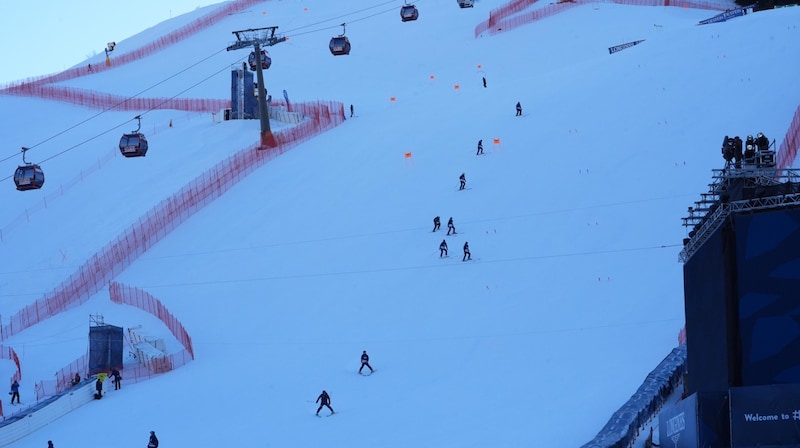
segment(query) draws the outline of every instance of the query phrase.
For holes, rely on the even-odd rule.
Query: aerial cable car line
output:
[[[48,157],[38,163],[46,162],[84,145],[94,140],[120,128],[124,126],[128,126],[131,121],[136,120],[136,118],[125,121],[84,140],[79,142],[74,145]],[[142,116],[151,111],[158,110],[160,106],[174,99],[188,91],[207,81],[211,78],[225,71],[229,70],[229,65],[226,66],[195,83],[185,89],[157,104],[152,108],[140,114]],[[14,175],[0,178],[0,182],[7,180],[13,177]],[[104,111],[89,118],[91,119],[107,111]],[[136,95],[138,95],[155,86],[154,85]],[[124,101],[132,100],[132,96]],[[118,105],[124,104],[124,102],[120,102]],[[83,121],[85,122],[89,120],[89,119]],[[14,156],[18,157],[18,154]]]
[[[184,282],[143,285],[143,289],[150,289],[189,286],[211,285],[295,279],[326,277],[335,277],[347,275],[390,272],[434,269],[443,268],[454,268],[459,264],[445,264],[435,263],[433,264],[406,266],[327,272],[289,274],[276,276],[254,277],[248,277],[239,279],[217,280],[210,280],[194,282]],[[474,262],[483,264],[508,263],[518,263],[557,258],[602,255],[618,253],[650,251],[682,246],[682,244],[673,244],[669,245],[647,246],[640,247],[590,251],[541,255],[537,255],[489,260],[485,259]]]
[[[28,150],[34,149],[41,145],[70,131],[82,125],[107,112],[111,111],[133,99],[189,70],[224,51],[219,50],[192,64],[168,77],[129,97],[115,105],[83,120],[33,145],[27,146]],[[382,6],[393,3],[397,3],[397,0],[389,0],[375,5],[310,24],[302,26],[286,32],[283,34],[288,34],[294,31],[335,20]],[[396,8],[387,9],[368,16],[352,20],[348,23],[354,23],[374,17],[378,15],[394,11]],[[336,28],[342,25],[340,24],[330,26],[301,33],[292,34],[295,36],[304,35]],[[18,157],[17,152],[4,158],[0,159],[0,163]],[[227,67],[213,74],[217,74],[227,69]],[[194,87],[201,83],[198,83],[191,86]],[[173,95],[170,100],[176,98]]]
[[[36,144],[27,147],[27,150],[33,149],[86,123],[105,113],[113,110],[133,99],[189,70],[224,51],[219,50],[173,74],[110,107],[44,139]],[[375,5],[318,22],[317,22],[294,29],[298,30],[345,17],[396,2],[398,0],[390,0]],[[49,157],[40,162],[45,162],[81,146],[122,126],[118,125],[100,133]],[[160,105],[174,99],[178,96],[206,81],[210,78],[228,69],[230,65],[226,65],[226,67],[205,78],[154,107],[140,114],[140,117],[154,110],[158,110]],[[397,10],[393,7],[379,12],[350,21],[350,23],[354,23]],[[338,28],[340,24],[300,33],[292,34],[295,36],[324,31],[329,29]],[[0,163],[18,157],[18,153],[0,159]],[[8,176],[0,179],[0,181],[7,180],[13,176]],[[240,57],[240,62],[245,59]],[[408,4],[404,0],[404,6]]]
[[[152,89],[168,81],[223,52],[223,49],[209,55],[202,59],[195,62],[181,70],[134,94],[115,104],[110,107],[99,112],[53,135],[48,137],[34,145],[28,147],[29,150],[35,148],[84,124],[107,112],[112,111]],[[18,153],[0,160],[2,162],[17,157]],[[190,89],[186,89],[174,96],[167,100],[171,100]],[[191,86],[192,88],[207,80],[207,77],[202,81]],[[214,73],[215,75],[225,70],[224,69]],[[165,102],[158,103],[159,106]],[[157,107],[150,110],[157,110]],[[116,126],[115,129],[120,126]],[[45,160],[53,158],[51,157]]]
[[[355,14],[369,10],[381,6],[392,3],[396,3],[398,0],[391,0],[378,4],[356,11],[349,12],[338,16],[326,19],[313,23],[306,25],[284,32],[284,34],[292,33],[297,30],[299,30],[321,24],[332,21],[338,21],[343,18]],[[315,30],[318,31],[337,27],[340,25],[334,25],[336,26]],[[380,13],[386,12],[391,10],[387,10]],[[391,11],[395,10],[393,8]]]
[[[100,115],[120,106],[128,101],[162,83],[204,61],[215,55],[216,53],[208,57],[167,78],[118,103],[110,108],[98,113],[43,141],[36,145],[40,145],[70,130],[95,118]],[[43,159],[40,163],[48,161],[84,145],[121,127],[127,125],[130,121],[138,119],[133,118],[103,131],[47,158]],[[154,110],[160,110],[160,106],[174,99],[197,86],[207,81],[211,78],[229,69],[228,64],[226,66],[186,88],[171,97],[165,99],[148,110],[138,115],[140,117]],[[1,182],[9,179],[13,176],[8,176],[0,179]],[[13,158],[8,156],[7,158],[0,160],[0,162]]]
[[[194,282],[182,282],[159,284],[142,285],[141,288],[146,289],[166,288],[188,286],[212,285],[294,279],[341,276],[348,275],[388,272],[452,268],[461,265],[457,264],[447,264],[433,263],[435,264],[391,267],[345,271],[306,273],[290,274],[277,276],[255,277],[249,277],[237,279],[219,280],[209,280]],[[520,257],[495,259],[490,260],[486,259],[474,262],[483,264],[510,263],[519,263],[557,258],[578,257],[659,250],[684,246],[679,244],[669,244],[602,250],[524,256]],[[0,294],[0,297],[24,295],[22,292],[13,294]],[[24,294],[26,295],[42,295],[47,292]]]
[[[295,31],[339,19],[380,6],[391,3],[397,3],[397,1],[395,0],[390,1],[354,12],[345,14],[311,24],[302,26],[291,30],[285,31],[284,34],[292,37],[315,33],[340,27],[342,25],[340,24],[328,26],[300,33],[296,33]],[[387,9],[359,18],[347,21],[346,23],[355,23],[378,16],[382,14],[396,12],[397,9],[394,5],[391,9]],[[405,6],[414,6],[409,4],[405,4]],[[419,0],[415,3],[418,3],[423,0]]]

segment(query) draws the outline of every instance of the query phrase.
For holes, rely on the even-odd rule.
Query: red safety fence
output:
[[[21,371],[21,367],[20,362],[18,356],[15,351],[11,347],[7,347],[0,345],[0,359],[5,359],[10,360],[15,363],[16,368],[16,372],[12,376],[9,381],[9,386],[15,381],[22,381]],[[0,401],[0,415],[5,421],[2,405],[2,401]]]
[[[511,30],[554,15],[577,6],[598,3],[597,0],[570,0],[554,3],[525,12],[539,0],[514,0],[489,12],[489,18],[475,27],[474,34],[476,38],[487,32],[492,35]],[[730,8],[730,4],[726,3],[710,1],[676,0],[611,0],[612,3],[637,6],[668,6],[723,11]]]
[[[32,84],[47,84],[60,82],[118,67],[148,56],[164,49],[202,31],[233,14],[241,12],[247,8],[263,2],[265,0],[237,0],[230,2],[226,2],[211,12],[143,46],[118,56],[119,46],[110,54],[115,55],[111,60],[111,65],[97,64],[92,66],[92,72],[89,72],[87,67],[78,67],[55,74],[27,79],[6,85],[5,88],[14,90],[21,87],[26,87]]]
[[[115,282],[111,282],[109,286],[110,300],[115,303],[133,306],[145,311],[155,316],[163,322],[176,339],[184,348],[192,359],[194,359],[193,347],[190,336],[178,319],[168,311],[166,307],[156,298],[150,294],[142,290]]]
[[[48,99],[80,106],[105,110],[128,111],[147,111],[159,109],[165,109],[196,112],[215,112],[230,107],[230,99],[165,98],[152,98],[128,97],[82,89],[32,83],[8,89],[4,93],[11,95],[36,97],[42,99]]]
[[[277,146],[267,148],[256,145],[241,150],[216,165],[196,178],[176,193],[159,203],[113,241],[97,252],[66,280],[53,290],[10,317],[7,323],[0,328],[0,340],[5,340],[9,337],[60,313],[86,302],[90,297],[106,287],[111,280],[127,268],[133,261],[195,213],[219,197],[247,176],[266,163],[297,145],[344,122],[344,106],[341,102],[295,103],[295,110],[304,114],[305,118],[301,124],[273,134]]]
[[[784,169],[792,167],[796,159],[800,145],[800,107],[798,107],[794,115],[783,141],[779,147],[776,156],[776,166],[779,170],[778,175],[781,175]]]
[[[18,355],[11,347],[7,347],[0,345],[0,359],[5,359],[14,362],[16,367],[16,371],[9,381],[9,385],[15,381],[22,381],[21,370],[21,366]]]
[[[123,364],[121,371],[123,384],[133,384],[142,382],[185,365],[193,359],[189,352],[185,350],[158,359],[143,363],[133,363]],[[70,388],[72,377],[78,372],[89,372],[88,361],[88,356],[84,355],[56,373],[57,380],[44,380],[35,384],[35,393],[37,401],[60,393]],[[90,378],[87,373],[84,378]]]

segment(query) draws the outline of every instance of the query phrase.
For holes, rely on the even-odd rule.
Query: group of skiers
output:
[[[440,254],[440,258],[448,256],[448,247],[447,243],[445,239],[443,239],[439,246]],[[453,235],[457,234],[453,219],[454,218],[450,217],[447,224],[448,228],[447,236],[451,235],[451,231]],[[471,254],[469,248],[468,242],[465,242],[463,249],[464,253],[462,261],[471,260]],[[434,226],[432,232],[435,232],[440,229],[440,217],[436,216],[433,220]]]
[[[315,402],[320,404],[316,411],[315,415],[318,416],[323,407],[327,407],[330,411],[330,415],[336,414],[331,405],[331,399],[329,394],[324,389],[317,398]],[[360,356],[361,365],[358,371],[360,375],[365,367],[369,368],[371,375],[375,371],[369,363],[369,356],[365,349]]]
[[[446,240],[443,239],[439,246],[440,254],[440,258],[448,256],[448,246]],[[471,253],[469,249],[469,245],[466,241],[463,246],[463,254],[462,261],[471,260]]]
[[[760,131],[754,139],[752,135],[748,135],[747,139],[743,142],[739,136],[731,137],[726,135],[723,140],[722,153],[727,165],[733,163],[736,168],[741,168],[743,160],[747,164],[755,164],[756,160],[756,155],[761,152],[765,152],[769,150],[770,144],[769,139]]]

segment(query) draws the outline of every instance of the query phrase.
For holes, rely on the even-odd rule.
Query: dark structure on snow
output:
[[[113,368],[122,369],[123,365],[123,353],[124,345],[122,328],[111,325],[99,324],[101,325],[90,326],[89,339],[89,374],[92,375],[102,372],[108,372]]]
[[[690,232],[683,249],[687,354],[684,399],[659,415],[660,445],[674,447],[760,447],[800,446],[800,178],[797,172],[776,170],[774,151],[761,151],[754,161],[737,168],[728,163],[725,169],[713,170],[713,182],[683,220]]]

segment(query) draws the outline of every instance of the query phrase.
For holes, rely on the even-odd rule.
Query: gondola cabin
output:
[[[417,8],[413,5],[405,5],[401,7],[400,13],[402,21],[404,22],[417,20],[419,15]]]
[[[261,69],[266,70],[270,68],[272,62],[270,56],[265,50],[260,50],[261,62]],[[256,71],[257,68],[256,63],[256,56],[255,51],[252,51],[248,58],[248,63],[251,71]]]
[[[457,0],[460,7],[463,8],[470,8],[474,7],[474,0]]]
[[[331,38],[329,45],[330,52],[335,56],[342,55],[348,55],[351,49],[351,45],[349,40],[346,36],[342,35],[335,37]]]
[[[44,173],[39,165],[28,163],[17,168],[14,174],[14,180],[17,190],[22,191],[42,188],[44,181]]]
[[[148,148],[148,143],[144,135],[137,132],[138,133],[124,134],[121,138],[119,144],[119,148],[122,155],[126,157],[140,157],[146,155]]]

